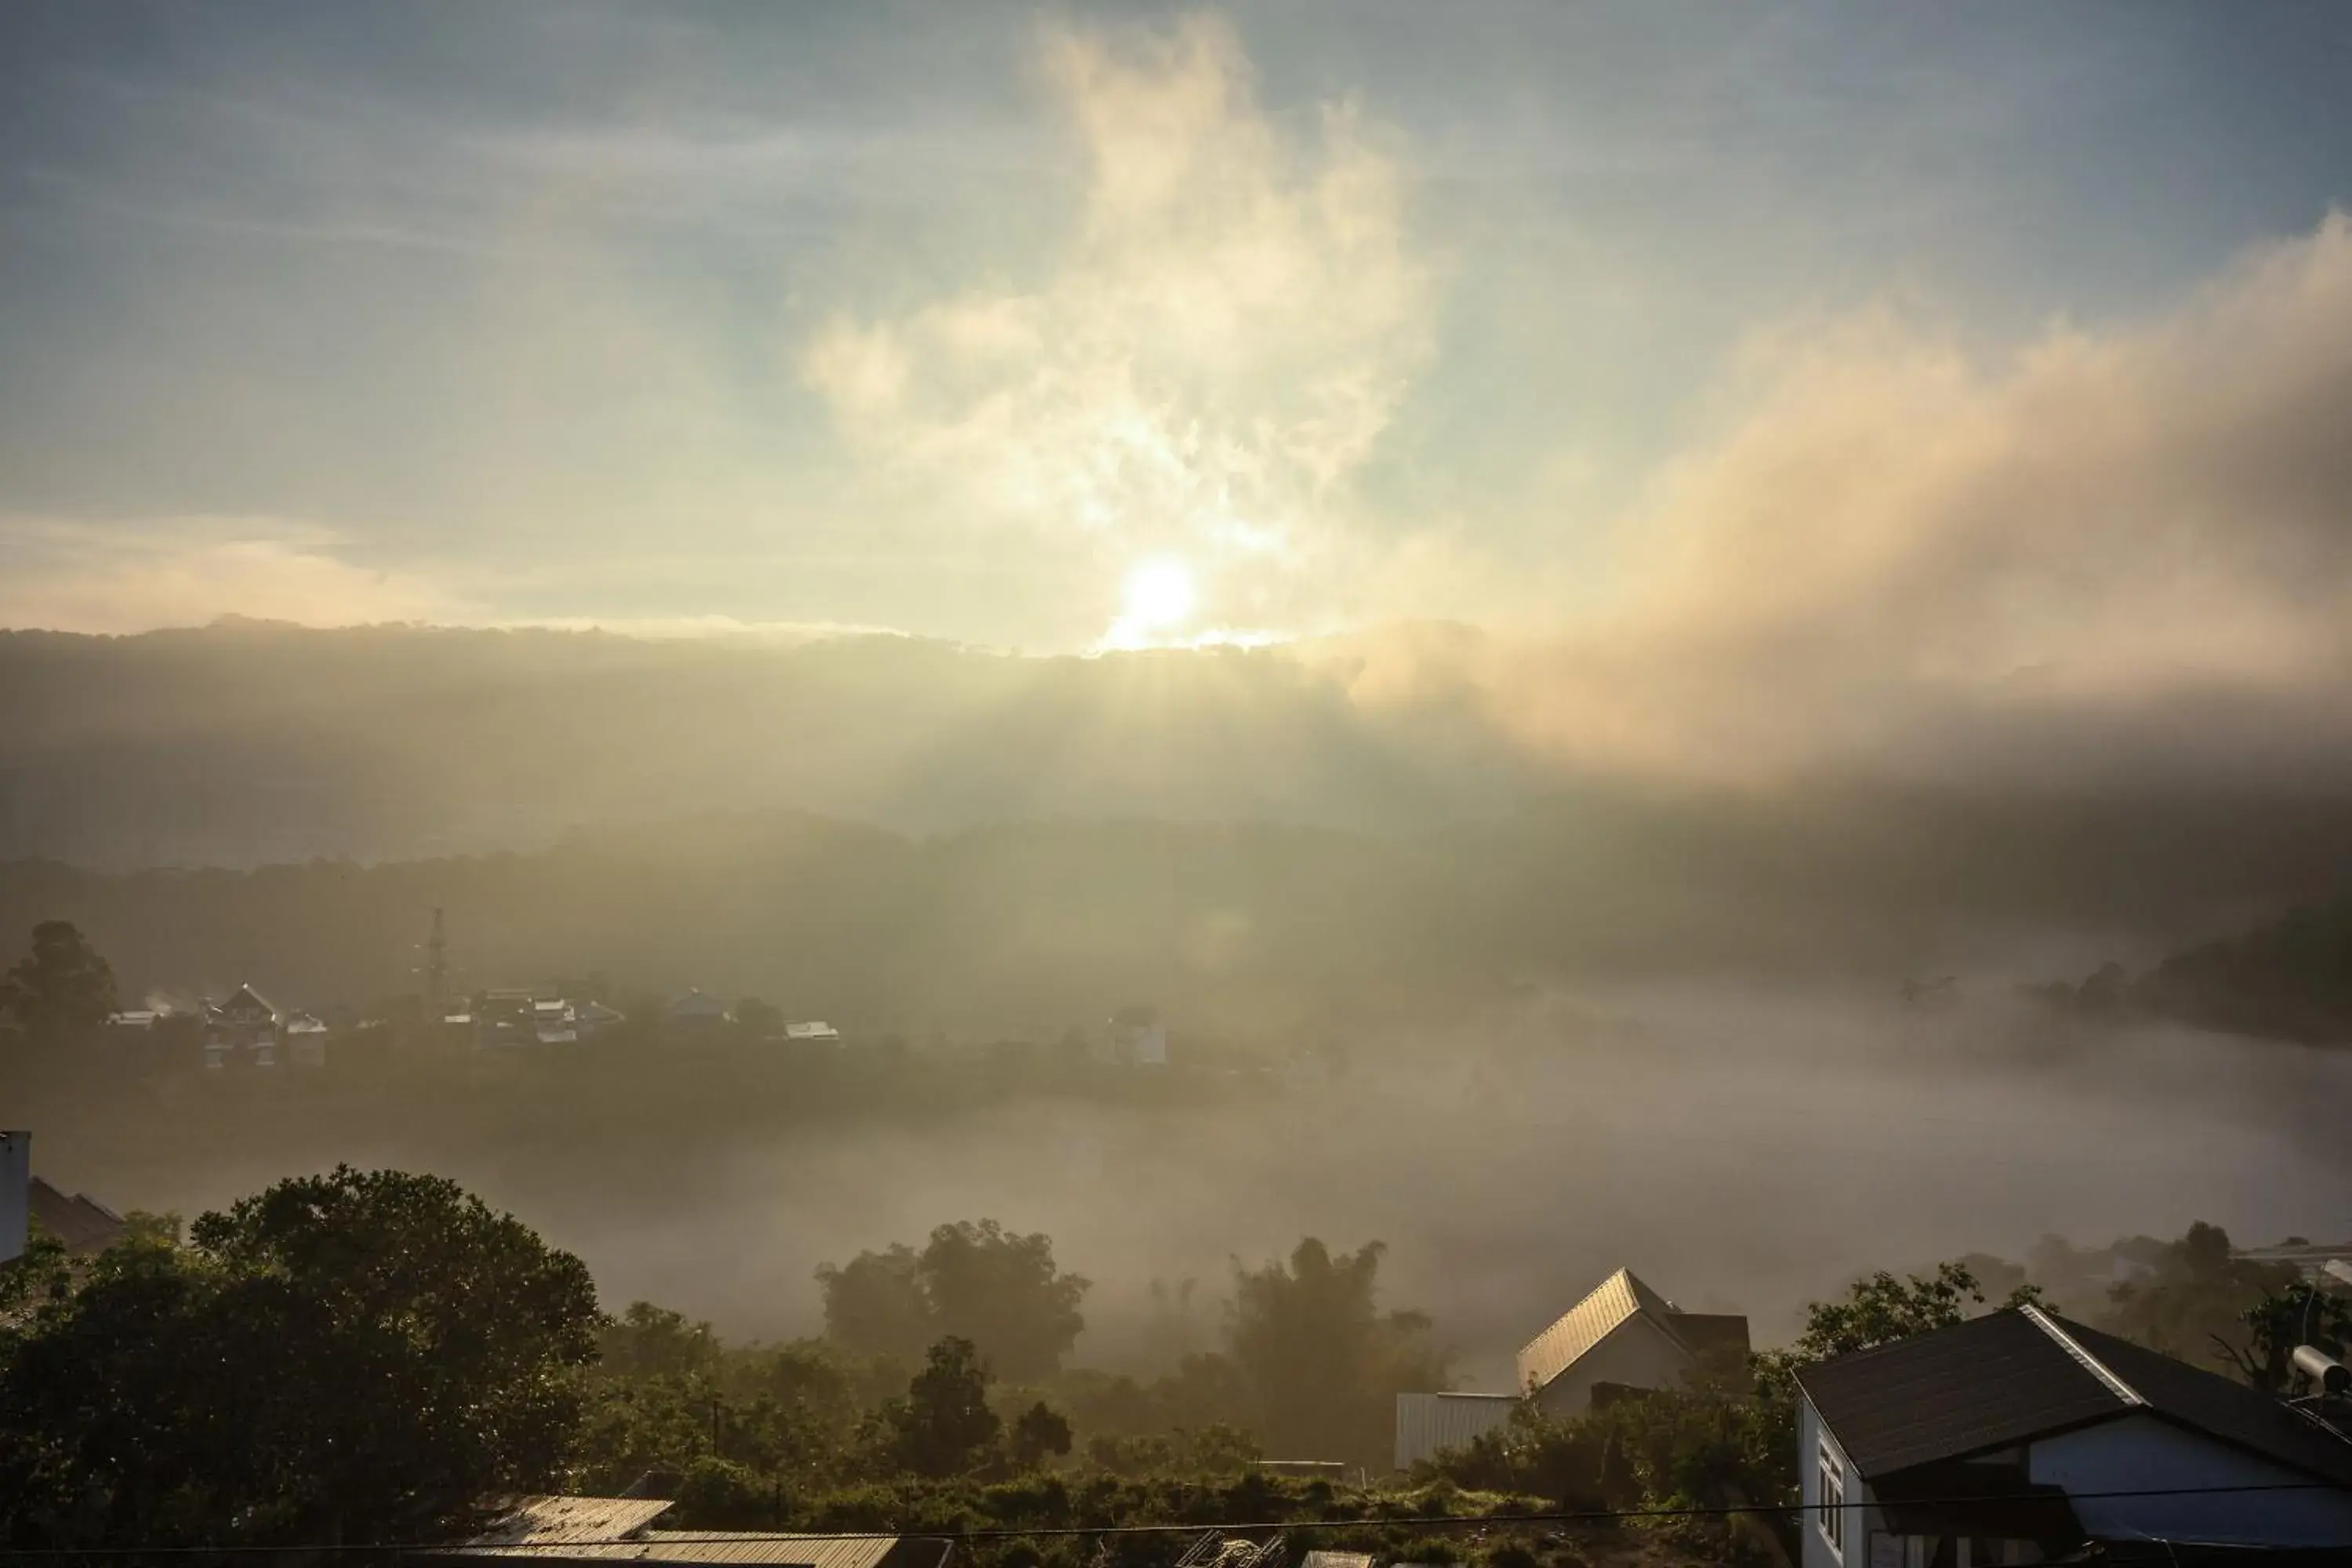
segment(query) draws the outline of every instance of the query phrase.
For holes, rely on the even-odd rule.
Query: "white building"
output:
[[[2318,1417],[2241,1384],[2031,1307],[2000,1311],[1892,1345],[1830,1360],[1801,1373],[1800,1465],[1803,1568],[1919,1568],[2036,1562],[2094,1542],[2135,1543],[2166,1562],[2181,1548],[2352,1549],[2352,1444]]]
[[[1590,1408],[1596,1389],[1611,1386],[1642,1389],[1683,1387],[1708,1362],[1720,1361],[1727,1372],[1739,1369],[1748,1348],[1747,1320],[1738,1315],[1686,1313],[1622,1268],[1524,1347],[1517,1359],[1520,1385],[1542,1414],[1559,1419],[1582,1415]]]
[[[1615,1388],[1655,1390],[1683,1386],[1711,1366],[1729,1373],[1743,1370],[1748,1346],[1747,1319],[1735,1315],[1685,1313],[1627,1269],[1620,1268],[1517,1352],[1517,1394],[1415,1393],[1397,1395],[1394,1458],[1400,1471],[1503,1426],[1523,1401],[1542,1415],[1563,1420],[1586,1414],[1597,1392]]]
[[[1394,1467],[1402,1472],[1446,1450],[1465,1447],[1480,1436],[1506,1426],[1521,1402],[1517,1395],[1456,1392],[1403,1393],[1397,1394]]]

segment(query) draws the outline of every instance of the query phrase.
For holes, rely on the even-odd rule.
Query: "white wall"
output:
[[[1826,1433],[1809,1400],[1800,1400],[1797,1458],[1802,1509],[1799,1521],[1800,1568],[1869,1568],[1871,1562],[1869,1537],[1879,1523],[1874,1509],[1850,1507],[1843,1510],[1844,1546],[1843,1557],[1833,1551],[1819,1527],[1815,1510],[1820,1501],[1820,1472],[1816,1455]],[[1844,1500],[1849,1504],[1870,1502],[1868,1487],[1832,1436],[1827,1443],[1844,1465]]]
[[[1516,1396],[1462,1393],[1400,1393],[1396,1397],[1394,1466],[1401,1472],[1444,1449],[1464,1447],[1480,1436],[1506,1426],[1519,1402]]]
[[[2352,1494],[2339,1489],[2158,1498],[2090,1498],[2083,1494],[2183,1488],[2281,1485],[2306,1482],[2310,1478],[2142,1413],[2032,1444],[2027,1458],[2032,1480],[2062,1486],[2075,1499],[2074,1508],[2088,1533],[2116,1538],[2151,1537],[2233,1544],[2307,1547],[2352,1546]]]
[[[1682,1386],[1691,1368],[1691,1358],[1684,1348],[1648,1319],[1637,1314],[1620,1323],[1560,1375],[1536,1394],[1534,1403],[1541,1413],[1559,1419],[1582,1415],[1589,1409],[1595,1384],[1612,1383],[1643,1388],[1660,1389]]]

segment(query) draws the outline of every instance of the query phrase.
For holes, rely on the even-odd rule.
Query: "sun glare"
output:
[[[1179,559],[1160,555],[1138,562],[1129,571],[1124,582],[1121,619],[1138,631],[1160,632],[1179,626],[1190,619],[1196,603],[1195,583],[1190,568]]]

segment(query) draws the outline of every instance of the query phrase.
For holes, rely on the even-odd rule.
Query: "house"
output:
[[[329,1026],[314,1015],[307,1012],[290,1012],[283,1017],[280,1033],[288,1062],[293,1067],[324,1067],[326,1058]]]
[[[88,1257],[105,1250],[120,1239],[127,1225],[115,1211],[83,1194],[68,1194],[41,1177],[33,1176],[28,1184],[27,1203],[30,1218],[58,1239],[71,1257]]]
[[[688,1032],[707,1032],[716,1030],[732,1020],[730,1010],[723,1003],[697,988],[690,988],[669,1002],[665,1015],[671,1026]]]
[[[626,1021],[625,1014],[601,1002],[591,1000],[573,1004],[573,1026],[580,1038],[588,1038],[606,1028]]]
[[[575,1010],[572,1004],[560,997],[536,997],[530,1005],[530,1022],[534,1042],[541,1045],[567,1045],[576,1043],[579,1037]]]
[[[819,1046],[839,1046],[842,1037],[838,1030],[824,1021],[813,1020],[801,1022],[788,1022],[783,1026],[783,1037],[789,1042]]]
[[[444,1561],[500,1556],[543,1563],[737,1564],[768,1568],[945,1568],[952,1545],[944,1540],[884,1535],[834,1536],[704,1530],[662,1531],[652,1526],[675,1505],[664,1500],[632,1498],[530,1497],[522,1500],[489,1530],[462,1544],[419,1555]]]
[[[1400,1393],[1396,1397],[1396,1420],[1393,1460],[1395,1468],[1402,1473],[1445,1450],[1464,1447],[1481,1436],[1505,1426],[1522,1402],[1518,1395],[1476,1393],[1442,1392],[1434,1393]]]
[[[1165,1067],[1168,1061],[1166,1027],[1154,1006],[1131,1006],[1119,1009],[1109,1021],[1101,1058],[1113,1065],[1135,1067]]]
[[[279,1014],[276,1007],[249,986],[243,984],[222,1003],[205,1002],[204,1050],[205,1068],[216,1070],[234,1066],[274,1068],[278,1061]]]
[[[31,1177],[29,1168],[31,1136],[29,1130],[0,1131],[0,1264],[22,1256],[29,1241],[30,1194]]]
[[[1803,1568],[1924,1568],[2038,1561],[2091,1542],[2265,1549],[2352,1548],[2352,1442],[2306,1409],[2033,1307],[2006,1310],[1890,1345],[1826,1361],[1799,1373]]]
[[[1663,1389],[1684,1385],[1710,1367],[1730,1375],[1743,1370],[1749,1344],[1747,1320],[1741,1315],[1685,1313],[1626,1269],[1620,1268],[1521,1350],[1517,1359],[1520,1385],[1541,1414],[1559,1418],[1583,1415],[1591,1405],[1596,1391],[1612,1388]]]

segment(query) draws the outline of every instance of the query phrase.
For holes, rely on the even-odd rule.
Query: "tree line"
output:
[[[1263,1457],[1348,1459],[1381,1468],[1397,1391],[1445,1386],[1445,1363],[1423,1316],[1381,1306],[1378,1243],[1339,1253],[1308,1237],[1286,1258],[1235,1269],[1223,1345],[1148,1382],[1068,1366],[1089,1282],[1058,1266],[1048,1237],[965,1221],[821,1268],[824,1335],[780,1344],[727,1344],[708,1325],[642,1300],[608,1316],[582,1262],[443,1178],[346,1168],[281,1183],[189,1225],[146,1215],[95,1259],[70,1259],[47,1237],[0,1272],[0,1547],[434,1542],[466,1531],[503,1493],[646,1488],[677,1498],[686,1525],[824,1531],[1089,1527],[1146,1520],[1298,1520],[1431,1561],[1455,1561],[1459,1542],[1403,1540],[1383,1517],[1788,1501],[1793,1493],[1795,1373],[1807,1363],[1956,1322],[1986,1304],[1986,1279],[1966,1260],[1908,1278],[1880,1272],[1809,1310],[1799,1339],[1687,1388],[1624,1400],[1562,1423],[1523,1409],[1507,1427],[1381,1487],[1277,1480],[1254,1468]],[[2196,1360],[2217,1355],[2257,1384],[2276,1387],[2299,1335],[2340,1351],[2352,1329],[2345,1304],[2273,1268],[2232,1258],[2222,1233],[2200,1225],[2107,1302],[2107,1323]],[[2020,1277],[2008,1299],[2049,1300],[2042,1286]],[[1507,1528],[1488,1544],[1528,1549]],[[1997,1288],[2012,1266],[1985,1261]]]

